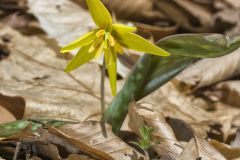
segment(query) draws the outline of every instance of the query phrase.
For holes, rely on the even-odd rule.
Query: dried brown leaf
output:
[[[216,97],[217,95],[219,99],[225,103],[229,104],[233,106],[238,107],[240,108],[240,81],[227,81],[220,83],[213,88],[215,88],[212,94],[216,93],[215,94]]]
[[[231,142],[230,146],[234,148],[240,148],[240,132],[239,128],[236,132],[234,140]]]
[[[0,104],[0,111],[1,115],[0,120],[0,124],[5,123],[12,122],[10,121],[15,121],[16,120],[16,116],[15,118],[14,115],[2,106]]]
[[[212,20],[212,16],[210,12],[206,9],[200,5],[197,4],[190,1],[184,0],[173,1],[163,0],[158,0],[157,2],[156,0],[156,5],[160,11],[164,13],[168,18],[185,29],[186,29],[192,32],[211,32],[213,29],[211,21]]]
[[[6,118],[9,118],[8,121],[11,120],[13,121],[17,119],[22,119],[24,114],[25,108],[25,102],[23,98],[15,96],[16,97],[11,97],[5,96],[1,94],[0,95],[0,103],[1,109],[3,112],[0,112],[2,115],[1,118],[3,121],[4,119],[3,115]],[[1,121],[0,122],[4,123],[5,122]],[[4,111],[6,113],[4,114],[3,114]]]
[[[229,160],[236,159],[236,158],[240,158],[240,148],[233,148],[223,143],[219,142],[215,140],[211,140],[213,141],[210,141],[211,145],[212,145],[222,154]]]
[[[0,30],[0,44],[7,46],[11,52],[8,58],[0,61],[0,92],[5,98],[2,100],[16,108],[26,107],[24,115],[25,117],[40,116],[47,116],[51,117],[56,116],[60,118],[73,119],[83,121],[92,117],[100,114],[100,104],[99,91],[100,81],[98,77],[100,77],[100,71],[97,65],[91,64],[87,64],[70,74],[63,72],[63,69],[66,65],[66,60],[57,58],[57,53],[53,50],[43,41],[37,37],[27,37],[20,34],[14,30],[3,26]],[[111,98],[110,88],[106,86],[106,99],[108,102]],[[15,99],[10,97],[19,97],[25,103],[16,103]],[[3,37],[7,35],[12,38],[8,41],[4,41]]]
[[[106,124],[104,133],[103,130],[103,124],[102,124],[98,122],[91,121],[87,121],[82,123],[76,124],[68,124],[61,127],[57,130],[52,128],[49,129],[50,132],[59,136],[67,140],[78,147],[79,149],[95,156],[101,159],[112,160],[110,159],[122,160],[139,159],[144,157],[135,150],[129,146],[119,138],[115,135],[114,135],[110,126]]]
[[[188,143],[184,150],[179,157],[179,160],[199,160],[197,159],[206,160],[227,160],[223,155],[216,150],[213,146],[203,139],[197,138],[195,137]]]
[[[89,13],[85,10],[71,1],[69,0],[54,1],[40,0],[27,0],[28,4],[29,12],[33,14],[39,21],[42,28],[47,33],[50,38],[53,38],[60,44],[58,45],[63,46],[74,40],[78,38],[89,31],[94,25],[91,19],[91,17]]]

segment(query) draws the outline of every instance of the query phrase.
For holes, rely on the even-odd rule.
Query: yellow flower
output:
[[[131,32],[136,32],[136,27],[132,27],[121,24],[113,24],[112,19],[110,14],[103,4],[102,4],[100,0],[86,0],[91,15],[93,19],[98,28],[93,30],[74,41],[61,49],[61,53],[65,53],[77,48],[81,48],[76,55],[69,63],[65,70],[67,73],[95,58],[97,58],[102,54],[104,54],[105,61],[106,63],[106,67],[108,71],[110,82],[110,86],[112,91],[112,95],[116,96],[116,92],[117,62],[117,53],[123,54],[123,48],[126,48],[148,53],[161,56],[167,56],[170,54],[158,47],[141,37]]]

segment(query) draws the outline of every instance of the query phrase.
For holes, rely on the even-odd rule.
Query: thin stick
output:
[[[104,137],[107,137],[107,133],[105,123],[105,119],[104,115],[105,109],[105,77],[106,69],[106,65],[104,57],[103,58],[103,63],[101,77],[101,88],[100,86],[101,92],[101,106],[102,118],[101,123],[102,121],[101,125],[102,131]]]
[[[106,66],[105,59],[103,56],[103,62],[101,76],[101,88],[100,86],[101,92],[101,107],[102,117],[102,121],[104,121],[105,104],[105,80]]]
[[[17,158],[20,147],[21,142],[17,142],[16,144],[16,148],[14,154],[13,160],[17,160]]]
[[[147,160],[150,160],[150,157],[148,151],[145,149],[143,150]]]

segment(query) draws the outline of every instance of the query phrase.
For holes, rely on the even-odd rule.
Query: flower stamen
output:
[[[100,29],[96,34],[97,37],[103,36],[105,34],[105,30],[104,29]]]
[[[112,35],[110,34],[109,36],[109,40],[110,46],[114,46],[115,45],[115,41]]]

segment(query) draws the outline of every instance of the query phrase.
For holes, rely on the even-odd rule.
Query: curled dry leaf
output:
[[[192,32],[210,32],[213,30],[211,22],[212,19],[211,14],[208,10],[203,7],[202,6],[190,1],[182,0],[171,1],[165,0],[157,0],[156,3],[157,8],[162,12],[171,20],[182,27]]]
[[[240,129],[238,129],[236,133],[236,135],[234,139],[231,143],[230,146],[234,148],[240,148]]]
[[[214,87],[213,95],[215,92],[215,96],[218,96],[219,99],[225,103],[229,104],[233,106],[238,107],[240,108],[240,81],[227,81],[220,83]]]
[[[201,60],[200,60],[185,70],[179,75],[176,78],[177,81],[181,83],[179,84],[184,86],[184,85],[188,86],[194,90],[199,88],[204,87],[215,84],[216,83],[230,78],[236,76],[240,74],[240,48],[231,53],[231,54],[217,58],[209,58]]]
[[[37,37],[27,37],[23,36],[14,30],[3,26],[0,30],[0,44],[6,46],[11,51],[8,57],[0,62],[0,92],[3,101],[8,104],[12,104],[12,108],[25,108],[24,117],[42,116],[46,116],[71,119],[83,121],[89,118],[100,114],[100,99],[98,95],[100,83],[98,79],[92,77],[100,77],[100,71],[97,65],[91,64],[87,64],[82,67],[71,74],[63,73],[63,69],[66,65],[66,61],[63,59],[57,58],[57,54],[52,49],[48,47],[46,43]],[[110,88],[106,88],[106,100],[111,99]],[[11,37],[8,42],[2,38],[7,35]],[[10,97],[19,97],[21,103],[17,103],[16,99]]]
[[[57,130],[53,128],[49,128],[49,131],[54,134],[58,135],[58,136],[68,140],[70,142],[75,145],[81,150],[86,152],[94,156],[103,160],[131,160],[144,159],[142,155],[128,145],[115,135],[114,135],[110,126],[108,125],[104,125],[98,122],[90,121],[86,121],[86,122],[75,124],[68,125],[68,124],[58,128],[58,130]],[[104,132],[103,130],[104,127]]]
[[[1,94],[0,95],[0,111],[1,115],[0,120],[0,124],[5,123],[6,123],[17,120],[17,119],[21,119],[23,117],[25,108],[25,100],[20,97],[8,97]]]
[[[221,153],[229,160],[240,158],[240,148],[233,148],[223,143],[219,142],[215,140],[210,141],[210,143]]]
[[[132,130],[138,135],[140,136],[140,131],[139,133],[140,128],[144,125],[146,125],[150,128],[154,129],[152,136],[153,141],[153,145],[152,147],[158,154],[160,156],[164,159],[169,160],[175,160],[182,151],[183,148],[181,146],[178,142],[171,128],[167,123],[163,114],[158,112],[152,108],[148,108],[144,106],[133,103],[130,105],[129,112],[129,117],[130,117],[129,121],[129,125]],[[154,145],[155,142],[160,142],[155,144]]]
[[[240,8],[240,2],[237,0],[223,0],[230,5],[235,8]]]
[[[225,9],[218,12],[214,15],[214,20],[215,26],[218,30],[219,32],[223,32],[227,29],[225,28],[229,28],[230,29],[226,32],[228,36],[229,35],[235,35],[239,33],[239,22],[240,18],[239,16],[240,14],[239,9],[235,9],[229,8],[230,9]]]
[[[199,20],[201,27],[206,28],[211,28],[212,15],[211,15],[210,11],[209,11],[203,7],[202,6],[190,1],[182,0],[176,0],[175,2],[180,6],[183,8],[193,16]]]
[[[228,160],[220,153],[210,144],[206,141],[206,140],[195,137],[189,142],[179,157],[179,160],[215,160]]]
[[[15,118],[13,114],[12,114],[6,109],[2,106],[0,106],[0,111],[1,115],[0,120],[0,124],[5,123],[12,122],[10,121],[15,121],[16,120],[16,116]]]

